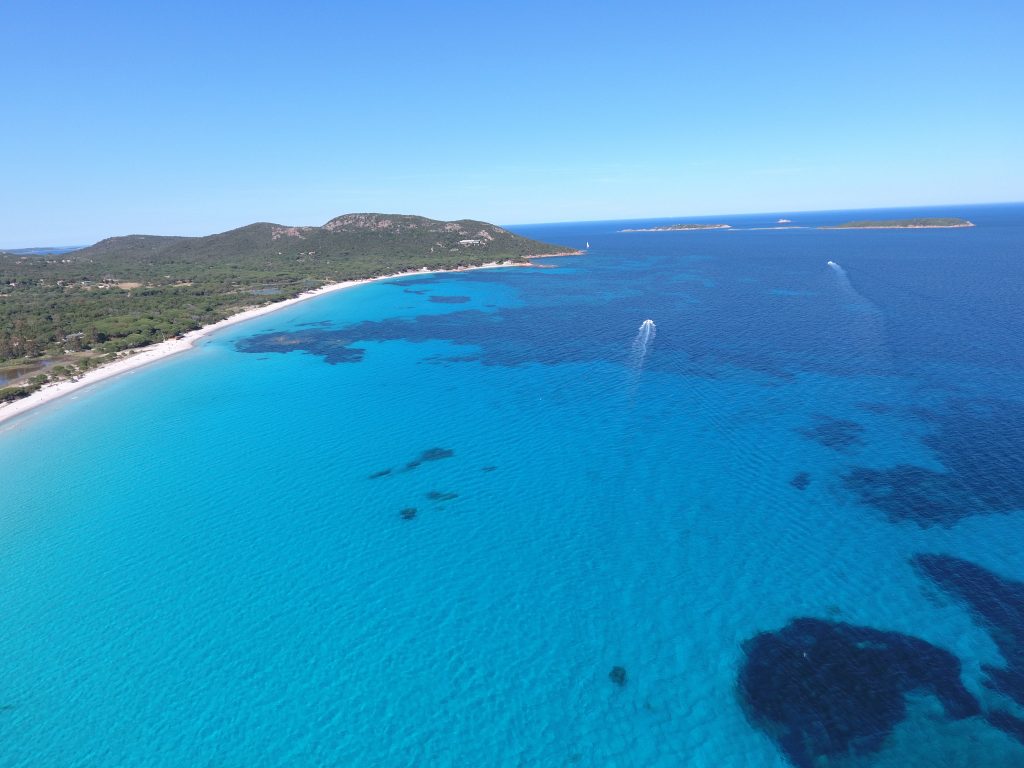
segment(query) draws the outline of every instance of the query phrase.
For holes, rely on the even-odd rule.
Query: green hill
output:
[[[448,268],[460,265],[466,266],[551,252],[561,248],[523,238],[494,225],[470,220],[443,222],[416,216],[363,213],[338,216],[321,227],[293,227],[261,222],[207,237],[128,236],[111,238],[64,256],[84,268],[114,270],[131,267],[136,278],[143,276],[159,281],[169,266],[181,270],[178,279],[207,274],[207,270],[249,271],[284,277],[329,280],[370,277],[411,268]]]
[[[568,251],[564,247],[526,239],[490,223],[468,220],[445,222],[417,216],[361,213],[340,216],[319,227],[293,227],[261,222],[204,238],[136,235],[109,238],[81,250],[60,254],[0,253],[0,365],[6,361],[71,355],[77,365],[96,355],[148,344],[225,318],[241,308],[283,299],[326,283],[379,276],[417,269],[446,269],[502,261],[524,261],[526,257]]]

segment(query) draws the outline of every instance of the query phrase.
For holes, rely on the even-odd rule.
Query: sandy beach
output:
[[[529,264],[507,263],[491,263],[478,266],[449,270],[417,270],[367,279],[346,281],[329,284],[288,299],[247,309],[215,323],[187,333],[182,336],[135,350],[125,351],[116,359],[73,380],[64,380],[47,384],[27,397],[8,403],[0,404],[0,424],[53,401],[79,391],[103,381],[191,349],[199,340],[220,329],[277,311],[304,301],[341,290],[369,283],[408,276],[515,266],[529,266]],[[564,253],[536,255],[529,258],[543,258],[575,254],[572,252]]]

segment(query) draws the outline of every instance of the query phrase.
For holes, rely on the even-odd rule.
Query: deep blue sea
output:
[[[325,296],[218,332],[190,352],[93,387],[0,427],[0,766],[408,766],[1007,767],[1024,765],[1024,204],[906,211],[806,213],[696,219],[731,224],[732,230],[622,234],[619,230],[686,220],[594,222],[512,228],[525,235],[589,251],[538,265],[396,279]],[[813,227],[855,218],[948,214],[974,220],[973,229],[830,231]]]

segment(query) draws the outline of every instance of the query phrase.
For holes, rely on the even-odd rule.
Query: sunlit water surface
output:
[[[511,268],[395,280],[328,295],[219,332],[191,352],[97,386],[0,428],[0,766],[786,766],[1024,766],[1024,591],[1024,205],[951,210],[978,223],[972,230],[828,231],[813,226],[866,216],[861,212],[787,215],[799,229],[771,229],[779,215],[725,218],[733,230],[620,234],[645,223],[602,222],[515,228],[528,236],[590,250],[585,256],[546,260],[542,268]],[[852,671],[870,695],[822,694],[809,711],[785,679],[843,692]],[[940,681],[938,663],[919,664],[935,646],[955,667]]]

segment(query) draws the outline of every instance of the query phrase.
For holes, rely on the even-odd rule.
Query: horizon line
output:
[[[521,222],[513,224],[499,224],[503,227],[590,223],[655,220],[662,219],[713,218],[785,214],[804,214],[911,209],[963,207],[975,207],[1005,205],[1024,205],[1024,199],[1016,200],[969,203],[949,203],[906,205],[892,205],[877,207],[834,208],[797,210],[793,209],[783,209],[712,214],[678,215],[601,219],[581,219],[577,220]]]
[[[742,216],[789,214],[794,215],[842,212],[873,211],[925,208],[975,207],[1005,205],[1024,205],[1024,200],[1011,200],[974,203],[950,203],[872,207],[813,209],[798,210],[787,209],[709,214],[656,216],[616,218],[521,222],[510,224],[495,224],[503,228],[571,224],[580,224],[610,222],[645,221],[666,219],[719,218]],[[53,249],[83,249],[109,238],[139,236],[140,232],[122,235],[109,235],[91,243],[68,245],[40,245],[9,247],[0,246],[0,252]],[[173,237],[198,238],[221,234],[259,223],[275,223],[273,222],[250,222],[239,226],[203,235],[148,235],[158,237]],[[421,214],[390,213],[381,215],[409,215],[420,216]],[[312,226],[316,227],[324,225],[276,225],[280,226]],[[434,219],[440,221],[459,221],[468,219],[456,219],[448,220]],[[347,214],[372,212],[351,212]]]

